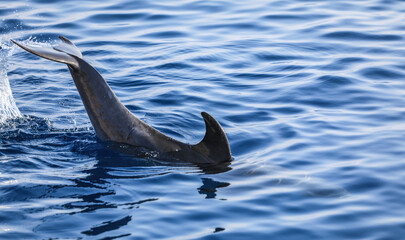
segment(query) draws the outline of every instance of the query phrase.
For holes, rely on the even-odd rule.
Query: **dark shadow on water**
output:
[[[219,182],[214,180],[210,178],[202,178],[203,185],[199,188],[197,189],[200,194],[206,195],[206,197],[204,198],[209,199],[216,198],[217,187],[218,188],[222,188],[227,187],[231,184],[230,183],[224,182]]]
[[[89,230],[82,232],[83,234],[91,236],[95,236],[103,233],[106,232],[118,229],[121,227],[126,225],[131,221],[132,217],[131,216],[127,216],[123,218],[115,221],[111,221],[103,222],[100,226],[94,227]],[[129,233],[127,236],[130,235]]]
[[[80,214],[99,214],[102,210],[109,209],[114,212],[118,213],[123,209],[135,209],[150,202],[159,201],[159,197],[152,196],[141,199],[119,202],[113,200],[118,194],[114,185],[114,180],[126,179],[131,180],[141,180],[146,178],[162,176],[173,173],[201,175],[199,174],[209,174],[209,177],[202,177],[202,187],[195,188],[198,193],[204,195],[208,199],[217,198],[217,189],[227,187],[229,183],[215,181],[212,177],[216,174],[231,170],[230,162],[218,164],[193,164],[170,158],[162,158],[158,153],[141,148],[137,148],[126,145],[99,141],[92,130],[86,129],[55,129],[47,119],[28,116],[23,118],[11,120],[5,124],[0,129],[1,144],[15,146],[24,145],[31,146],[34,141],[41,150],[29,149],[28,154],[38,150],[37,154],[42,154],[45,148],[49,151],[55,152],[56,155],[61,154],[63,161],[54,165],[64,167],[64,161],[82,161],[86,163],[82,170],[77,170],[81,177],[66,177],[71,184],[61,185],[49,185],[35,186],[32,197],[27,199],[51,199],[55,198],[64,199],[76,199],[60,205],[50,207],[67,210],[66,216],[72,216]],[[133,219],[133,215],[128,215],[111,217],[99,222],[91,222],[89,226],[85,224],[80,234],[90,237],[99,237],[104,239],[126,238],[132,234],[119,230],[130,223]],[[51,225],[58,221],[58,217],[52,215],[42,219],[43,223],[35,227],[35,231],[48,234],[57,233]],[[101,237],[106,235],[111,235],[105,238]],[[161,181],[162,185],[168,184]],[[115,237],[110,236],[116,233]],[[77,176],[77,172],[73,175]]]
[[[93,168],[82,171],[88,175],[81,179],[73,180],[78,188],[90,188],[102,190],[99,192],[79,196],[82,200],[81,204],[75,203],[68,204],[64,207],[75,209],[82,208],[81,212],[92,212],[101,209],[109,208],[114,209],[124,206],[130,209],[145,203],[159,200],[159,198],[151,198],[132,203],[116,204],[101,200],[102,196],[114,195],[117,193],[112,189],[106,191],[101,189],[110,184],[110,179],[137,179],[163,175],[178,171],[188,173],[194,173],[215,174],[231,170],[230,166],[230,162],[221,164],[211,165],[207,164],[203,165],[198,165],[165,159],[159,159],[157,154],[141,148],[135,148],[124,145],[112,143],[97,142],[92,148],[90,152],[81,152],[81,154],[86,153],[94,157],[97,161]],[[121,219],[104,222],[97,226],[95,226],[88,230],[81,232],[89,236],[95,236],[106,232],[115,230],[128,224],[131,220],[131,216],[127,216]],[[216,198],[217,194],[217,189],[226,187],[230,185],[229,183],[216,181],[211,178],[202,178],[202,186],[197,189],[198,193],[207,196],[204,198]],[[122,170],[122,175],[119,174]]]
[[[98,142],[91,147],[89,152],[86,150],[80,154],[87,153],[90,157],[94,156],[97,161],[93,168],[84,170],[86,177],[74,180],[75,184],[75,188],[83,189],[90,188],[97,191],[94,193],[77,196],[83,200],[79,202],[68,203],[63,207],[74,209],[81,209],[80,213],[89,212],[93,212],[99,209],[104,209],[109,208],[114,209],[125,207],[129,209],[136,208],[145,203],[159,200],[159,198],[150,198],[131,203],[118,204],[111,202],[105,202],[101,197],[117,195],[114,189],[105,190],[104,188],[110,184],[110,180],[115,179],[137,179],[163,175],[178,171],[183,172],[186,168],[186,172],[196,173],[215,174],[230,170],[230,163],[226,163],[214,165],[198,165],[176,161],[168,161],[164,159],[158,159],[155,153],[140,148],[136,149],[123,145],[111,143],[102,143]],[[129,215],[121,219],[106,221],[81,233],[90,236],[97,236],[104,233],[116,230],[127,225],[133,217]],[[202,186],[197,189],[198,193],[207,196],[204,198],[216,198],[217,194],[217,189],[229,186],[229,183],[215,181],[211,178],[202,178]],[[130,236],[125,234],[119,236]],[[122,175],[119,174],[122,170]]]

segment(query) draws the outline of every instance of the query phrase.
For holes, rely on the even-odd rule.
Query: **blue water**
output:
[[[0,121],[0,239],[373,239],[404,239],[405,233],[405,2],[388,0],[340,1],[260,1],[127,0],[109,1],[41,1],[8,0],[0,2],[1,100],[3,105]],[[149,151],[133,158],[107,144],[98,141],[66,65],[42,59],[13,46],[10,39],[43,46],[57,45],[59,34],[68,37],[81,49],[85,60],[98,69],[124,104],[137,116],[168,135],[185,142],[196,143],[202,139],[205,130],[200,111],[207,111],[220,122],[227,133],[234,158],[228,168],[212,170],[185,164],[175,165],[162,162]]]

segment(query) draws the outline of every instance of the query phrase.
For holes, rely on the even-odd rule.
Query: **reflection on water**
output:
[[[215,198],[216,196],[217,188],[223,188],[228,186],[231,184],[224,182],[219,182],[214,180],[210,178],[202,178],[203,185],[199,188],[198,187],[198,191],[201,195],[202,194],[206,195],[206,198]]]
[[[204,170],[194,165],[178,163],[174,164],[151,158],[139,158],[119,152],[115,144],[98,143],[94,136],[90,138],[78,132],[74,132],[75,141],[65,146],[81,158],[88,159],[82,163],[74,176],[69,177],[69,182],[53,185],[44,185],[40,187],[36,187],[35,196],[30,196],[49,206],[33,213],[27,214],[32,218],[42,221],[33,230],[47,234],[63,234],[63,230],[55,230],[52,226],[54,222],[50,223],[49,219],[55,220],[53,214],[58,213],[56,221],[61,223],[67,218],[82,218],[73,216],[87,214],[101,217],[99,212],[116,211],[112,220],[101,220],[94,223],[84,224],[80,233],[89,236],[96,236],[125,227],[137,216],[136,210],[151,203],[160,201],[165,198],[165,191],[153,191],[153,189],[142,189],[144,185],[154,185],[142,183],[152,181],[159,189],[167,187],[162,183],[153,181],[153,179],[164,177],[170,181],[183,181],[181,174],[187,174],[198,179]],[[201,177],[202,185],[193,190],[207,197],[204,198],[216,198],[216,189],[227,187],[230,183],[218,182],[208,177]],[[135,187],[129,195],[120,193],[117,182],[132,182]],[[46,142],[50,138],[69,138],[70,136],[63,132],[36,138],[41,142]],[[154,197],[144,198],[137,192],[142,191],[152,191]],[[122,237],[131,236],[131,233],[125,233],[114,237]],[[213,167],[211,170],[219,174],[219,170]],[[63,148],[58,142],[52,143]],[[170,175],[176,175],[181,178],[177,179]],[[9,139],[10,143],[19,139]],[[138,201],[129,201],[136,198]],[[209,166],[204,166],[207,170]],[[230,168],[221,168],[228,170]],[[31,120],[36,122],[39,120]]]
[[[116,221],[111,221],[105,222],[101,225],[97,227],[94,227],[87,231],[82,232],[83,234],[91,236],[95,236],[105,232],[114,230],[118,229],[122,226],[126,225],[130,220],[131,222],[131,218],[132,217],[129,216],[125,217]],[[129,236],[132,234],[124,234],[116,237],[116,238],[127,237],[125,236]]]

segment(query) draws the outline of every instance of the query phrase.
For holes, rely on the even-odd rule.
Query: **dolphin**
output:
[[[81,52],[72,42],[63,36],[58,36],[61,40],[60,44],[56,46],[47,48],[27,46],[12,40],[12,42],[27,51],[43,58],[53,61],[67,64],[68,68],[70,72],[96,134],[101,141],[114,142],[133,146],[146,148],[149,150],[158,152],[161,156],[167,156],[182,161],[199,164],[215,164],[225,162],[230,162],[232,158],[230,147],[226,134],[217,120],[206,112],[201,113],[205,123],[206,131],[204,138],[198,144],[190,145],[176,140],[162,133],[139,119],[126,108],[120,101],[110,87],[97,70],[84,60]]]

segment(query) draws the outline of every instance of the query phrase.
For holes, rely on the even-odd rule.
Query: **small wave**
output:
[[[400,79],[404,78],[404,74],[401,73],[396,71],[390,70],[384,68],[376,67],[369,67],[371,68],[367,68],[360,71],[360,74],[366,78],[370,79],[379,80],[387,80]]]
[[[26,140],[33,139],[44,138],[44,134],[50,134],[51,125],[49,121],[45,119],[40,118],[31,116],[23,116],[21,117],[13,118],[9,118],[4,121],[0,124],[0,139],[2,143],[18,142]]]
[[[256,54],[256,56],[259,60],[272,62],[279,61],[286,61],[300,59],[300,57],[299,56],[287,55],[272,54],[268,53],[258,53],[260,54]]]
[[[282,76],[281,74],[277,74],[259,73],[238,73],[236,74],[231,74],[229,75],[236,78],[249,79],[271,79],[283,77]]]
[[[324,85],[330,87],[336,87],[340,86],[347,85],[351,84],[353,81],[348,78],[340,76],[329,75],[325,75],[318,78],[318,79],[321,83],[321,85]]]
[[[184,63],[178,62],[171,62],[173,63],[168,63],[162,64],[158,66],[155,67],[158,69],[184,69],[191,68],[193,67],[189,65]]]
[[[322,37],[327,38],[331,38],[339,40],[358,40],[377,41],[398,41],[403,39],[402,37],[398,35],[388,34],[377,34],[363,33],[351,31],[338,31],[336,32],[328,33],[323,35]]]
[[[32,27],[25,25],[21,20],[17,19],[3,19],[0,23],[0,34],[6,34],[23,30],[28,30],[32,29]]]
[[[54,128],[51,123],[49,119],[42,118],[34,116],[20,116],[22,117],[9,118],[4,121],[0,124],[0,143],[10,143],[15,142],[28,141],[38,139],[61,138],[66,140],[66,145],[71,144],[71,141],[78,138],[84,134],[90,136],[88,128],[82,128],[60,129]],[[73,140],[71,137],[73,134]]]
[[[267,15],[263,17],[262,18],[266,20],[272,20],[272,21],[276,20],[281,21],[281,20],[288,21],[311,21],[323,19],[331,17],[331,15],[323,14],[270,14],[272,15]]]
[[[162,14],[153,14],[149,16],[145,19],[148,20],[155,21],[162,20],[166,20],[175,18],[175,16],[174,15]]]
[[[123,20],[132,21],[140,19],[145,17],[148,15],[145,13],[102,13],[93,15],[84,20],[87,22],[106,22],[104,21],[112,22],[121,21]]]
[[[259,30],[260,31],[264,31],[269,29],[269,27],[264,26],[260,25],[257,23],[249,23],[241,22],[239,23],[226,23],[224,24],[220,23],[198,26],[197,29],[202,30],[206,30],[223,29],[227,29],[231,31],[240,30],[246,30],[255,31]]]
[[[187,35],[186,33],[179,31],[162,31],[158,32],[155,32],[143,35],[143,37],[158,38],[156,39],[167,38],[175,38],[186,37]]]

